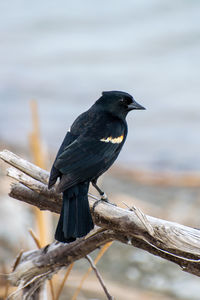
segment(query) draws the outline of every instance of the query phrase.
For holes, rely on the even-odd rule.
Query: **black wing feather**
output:
[[[50,188],[54,185],[57,180],[57,178],[61,176],[62,175],[59,170],[59,169],[55,167],[55,163],[57,160],[57,159],[68,145],[69,145],[78,137],[73,135],[68,131],[60,147],[56,157],[53,165],[51,170],[49,179],[48,188]]]
[[[117,157],[121,149],[123,142],[119,144],[114,144],[110,142],[107,143],[90,137],[84,137],[82,136],[68,146],[63,152],[57,159],[55,163],[55,167],[63,174],[60,182],[58,188],[60,192],[80,182],[84,182],[86,180],[90,180],[94,177],[97,177],[109,168],[110,166]]]

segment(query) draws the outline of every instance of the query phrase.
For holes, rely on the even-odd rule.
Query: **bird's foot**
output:
[[[102,202],[105,202],[110,204],[116,206],[116,204],[110,202],[108,199],[107,195],[104,193],[101,194],[101,199],[100,199],[96,201],[95,202],[93,205],[92,209],[93,213],[95,209],[98,204]]]
[[[95,202],[92,207],[92,212],[94,213],[96,206],[101,202],[105,200],[100,199],[96,201]]]
[[[106,202],[109,203],[107,196],[104,192],[103,194],[102,194],[100,199],[94,202],[96,203],[93,204],[92,211],[94,212],[95,209],[98,204],[102,202]]]

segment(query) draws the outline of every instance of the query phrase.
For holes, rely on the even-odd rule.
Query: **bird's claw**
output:
[[[92,207],[92,212],[94,213],[96,206],[103,200],[100,199],[96,201],[95,202]]]
[[[93,213],[96,207],[99,203],[104,202],[109,203],[108,199],[105,193],[100,197],[102,198],[96,201],[95,202],[93,205],[92,209]]]
[[[105,202],[115,206],[118,206],[116,204],[109,202],[107,195],[104,193],[101,195],[101,199],[100,199],[96,201],[95,202],[93,205],[92,209],[93,213],[95,209],[98,204],[102,202]]]

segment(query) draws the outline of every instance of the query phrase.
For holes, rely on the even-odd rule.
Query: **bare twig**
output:
[[[79,294],[84,282],[87,278],[92,270],[91,266],[83,276],[78,287],[75,292],[72,298],[72,300],[76,300],[78,295]],[[114,242],[109,242],[105,244],[100,250],[97,256],[94,261],[95,266],[107,250],[112,244]],[[98,231],[98,233],[102,232],[103,231]],[[92,234],[91,236],[93,236]]]
[[[132,209],[140,220],[146,229],[149,234],[153,237],[154,235],[154,230],[151,224],[148,220],[146,215],[138,208],[134,206],[133,205]]]
[[[86,255],[86,258],[89,262],[97,277],[106,295],[108,300],[112,300],[114,299],[109,293],[106,287],[102,277],[99,272],[92,259],[89,255]]]

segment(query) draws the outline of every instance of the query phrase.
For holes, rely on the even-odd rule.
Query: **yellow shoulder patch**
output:
[[[122,142],[124,137],[122,134],[121,136],[114,138],[112,136],[105,138],[100,139],[100,141],[108,143],[109,142],[113,143],[114,144],[118,143],[116,144],[118,144]]]

